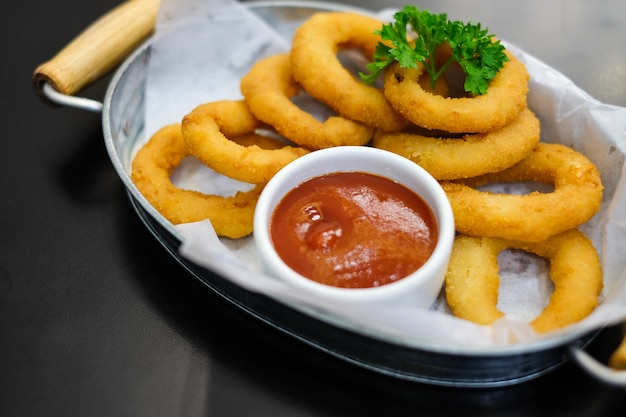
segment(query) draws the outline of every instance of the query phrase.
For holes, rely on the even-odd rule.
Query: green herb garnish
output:
[[[502,44],[478,24],[466,23],[448,20],[446,13],[436,14],[420,10],[414,6],[406,6],[394,15],[395,22],[383,25],[382,29],[375,32],[381,36],[382,41],[378,43],[372,62],[367,65],[370,74],[360,74],[363,81],[369,84],[374,83],[384,69],[396,60],[402,68],[417,68],[417,63],[423,63],[434,87],[438,79],[452,62],[458,62],[465,74],[464,88],[466,92],[476,95],[486,94],[490,82],[508,60]],[[449,59],[438,68],[434,59],[436,48],[446,42],[451,46],[452,53]],[[407,35],[409,28],[418,36],[411,41]],[[383,41],[389,41],[386,45]]]

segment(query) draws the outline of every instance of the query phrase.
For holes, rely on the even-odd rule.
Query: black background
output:
[[[144,227],[130,205],[123,186],[110,164],[103,142],[100,115],[45,105],[35,94],[30,78],[36,66],[50,58],[77,33],[120,1],[30,0],[0,4],[2,55],[1,65],[0,218],[0,416],[361,416],[388,415],[457,416],[621,416],[626,408],[626,391],[594,381],[572,363],[536,380],[509,388],[485,390],[447,389],[395,380],[358,369],[304,345],[260,323],[197,285],[164,251]],[[514,42],[562,71],[596,98],[612,104],[626,106],[626,64],[621,47],[626,35],[626,2],[538,1],[492,1],[429,1],[418,3],[435,11],[445,11],[455,18],[481,20],[500,36]],[[590,351],[604,361],[622,334],[615,328],[598,339]],[[82,93],[87,96],[102,99],[109,79],[104,79]],[[354,1],[348,2],[374,8],[404,5],[402,1]]]

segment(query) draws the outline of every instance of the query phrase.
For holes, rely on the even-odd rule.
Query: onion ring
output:
[[[577,227],[590,219],[599,211],[602,199],[603,188],[599,171],[592,162],[580,153],[565,145],[540,142],[528,156],[513,166],[502,171],[458,181],[442,182],[442,186],[447,194],[454,212],[456,230],[461,233],[476,236],[490,236],[530,242],[540,241],[558,233]],[[546,193],[534,192],[526,195],[500,194],[480,190],[476,188],[488,184],[510,182],[539,182],[554,185],[554,191]]]
[[[136,187],[157,210],[173,224],[194,222],[209,219],[218,235],[233,238],[239,238],[251,234],[253,227],[253,216],[257,200],[265,184],[256,185],[251,191],[238,193],[229,197],[202,193],[197,191],[182,189],[174,185],[170,178],[173,172],[190,153],[182,136],[180,123],[160,128],[138,152],[133,160],[131,178]]]
[[[609,364],[612,368],[620,370],[626,370],[626,336],[624,338],[618,347],[611,355],[609,358]]]
[[[359,80],[342,65],[337,56],[338,51],[351,48],[359,49],[368,57],[372,56],[381,37],[373,33],[382,28],[383,22],[371,17],[349,12],[316,13],[301,25],[296,31],[292,41],[291,56],[293,76],[309,95],[324,103],[345,117],[387,131],[397,131],[408,125],[407,121],[394,110],[380,89],[366,84]]]
[[[257,62],[241,80],[241,91],[250,110],[258,119],[270,125],[280,134],[291,141],[306,148],[314,150],[335,146],[349,145],[358,146],[366,144],[372,138],[373,128],[340,116],[333,116],[321,122],[311,114],[303,110],[290,100],[300,91],[300,87],[293,78],[291,72],[291,66],[289,54],[279,54],[268,57]]]
[[[182,133],[190,152],[203,163],[214,170],[228,177],[244,182],[256,184],[267,183],[275,173],[290,162],[309,152],[305,148],[288,146],[278,149],[263,149],[257,145],[247,146],[242,146],[228,138],[253,132],[265,126],[250,112],[244,101],[231,101],[225,100],[206,103],[197,107],[184,117],[182,121]]]
[[[418,80],[424,70],[423,64],[418,63],[417,68],[403,68],[397,63],[391,64],[384,74],[384,94],[395,110],[416,125],[433,130],[441,130],[453,133],[468,133],[487,132],[502,128],[513,120],[527,105],[528,80],[529,75],[523,63],[516,58],[509,52],[505,51],[509,59],[491,82],[487,93],[479,96],[467,97],[444,97],[433,94],[423,89]]]
[[[530,324],[535,331],[543,333],[563,327],[581,320],[591,313],[598,304],[598,299],[603,285],[601,268],[599,258],[590,240],[578,230],[572,229],[541,242],[529,243],[498,238],[458,236],[455,241],[445,281],[446,298],[452,312],[456,316],[483,325],[489,325],[506,315],[497,308],[499,280],[498,269],[498,254],[505,249],[517,249],[538,255],[550,261],[550,278],[554,284],[554,290],[546,307]]]
[[[411,132],[387,132],[377,131],[374,136],[373,146],[399,154],[413,161],[422,167],[438,180],[452,180],[473,177],[487,173],[500,171],[513,165],[531,153],[540,138],[540,124],[538,119],[527,107],[509,124],[502,129],[487,133],[467,134],[460,138],[433,137]]]

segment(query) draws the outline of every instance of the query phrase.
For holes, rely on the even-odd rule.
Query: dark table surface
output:
[[[47,107],[36,95],[31,84],[31,73],[89,23],[121,1],[117,0],[80,1],[76,0],[27,0],[0,4],[2,106],[0,252],[0,415],[7,416],[366,416],[371,415],[474,416],[621,416],[626,408],[626,391],[601,384],[570,363],[534,381],[506,388],[479,390],[443,388],[396,380],[355,367],[301,343],[261,323],[198,285],[171,259],[138,219],[104,149],[100,115],[76,110]],[[493,32],[551,64],[600,101],[626,107],[626,55],[622,47],[626,34],[626,3],[621,0],[523,0],[433,0],[416,3],[437,12],[445,11],[454,19],[481,21]],[[612,329],[599,336],[589,352],[604,361],[621,336],[620,329]],[[346,1],[373,9],[403,5],[405,1]],[[84,95],[102,98],[107,84],[106,79],[85,90]]]

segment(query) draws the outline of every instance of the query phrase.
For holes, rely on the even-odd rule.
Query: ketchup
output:
[[[270,235],[276,250],[281,259],[294,270],[305,277],[323,284],[346,288],[364,288],[380,286],[402,279],[422,266],[433,252],[437,239],[438,231],[432,210],[422,198],[407,188],[387,178],[367,173],[353,172],[343,172],[324,175],[308,180],[289,192],[276,207],[270,222]]]

